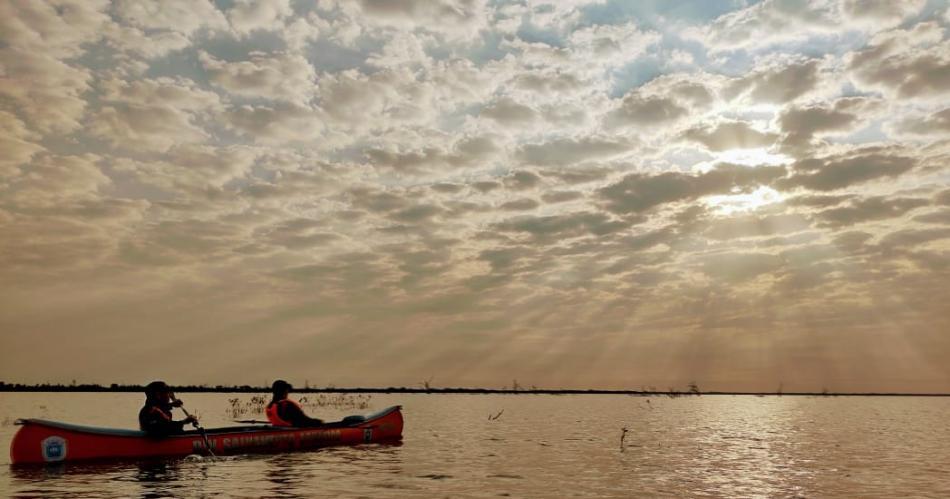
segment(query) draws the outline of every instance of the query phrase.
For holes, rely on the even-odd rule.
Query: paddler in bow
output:
[[[175,421],[172,416],[172,408],[182,406],[182,402],[176,399],[167,384],[161,381],[153,381],[145,387],[146,401],[139,414],[139,422],[140,428],[151,436],[161,437],[183,432],[186,424],[197,423],[197,419],[190,415],[183,420]]]
[[[289,393],[292,388],[290,384],[283,380],[278,380],[273,383],[272,388],[273,396],[272,400],[267,406],[265,411],[269,422],[275,426],[302,427],[310,427],[319,426],[324,424],[323,420],[307,417],[299,403],[288,398]]]

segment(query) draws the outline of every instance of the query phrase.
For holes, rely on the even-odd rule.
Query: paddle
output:
[[[212,449],[206,434],[205,430],[202,426],[198,424],[196,419],[192,421],[192,425],[198,430],[203,439],[204,444],[206,449],[211,457],[216,457]],[[174,402],[178,402],[179,403],[178,407],[184,412],[187,417],[192,417],[190,413],[186,410],[181,401],[173,396],[172,397]]]

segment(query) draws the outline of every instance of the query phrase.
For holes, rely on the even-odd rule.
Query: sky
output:
[[[145,382],[157,378],[181,384],[263,384],[279,378],[313,386],[434,386],[644,389],[760,390],[950,392],[950,13],[947,0],[685,1],[283,0],[263,1],[0,1],[0,380],[11,382]]]

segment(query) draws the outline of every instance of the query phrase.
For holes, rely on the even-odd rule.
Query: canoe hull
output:
[[[148,437],[143,432],[84,427],[41,420],[30,419],[18,421],[22,426],[15,435],[10,448],[11,462],[16,464],[69,462],[101,459],[133,459],[207,454],[204,439],[200,433],[193,431],[163,438]],[[261,452],[283,452],[311,449],[329,446],[389,442],[401,439],[403,423],[400,407],[396,406],[367,417],[364,421],[346,425],[338,423],[312,428],[286,428],[266,426],[208,429],[206,433],[208,441],[215,455],[228,455]]]

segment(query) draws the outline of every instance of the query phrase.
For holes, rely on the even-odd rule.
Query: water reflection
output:
[[[141,490],[140,497],[149,499],[175,496],[176,491],[182,490],[183,485],[181,477],[180,464],[177,460],[169,462],[159,461],[138,463],[136,472],[133,476],[135,481],[139,483]]]
[[[788,442],[793,433],[787,411],[790,399],[773,398],[766,401],[734,397],[729,399],[719,398],[709,398],[698,406],[697,426],[693,429],[697,448],[693,459],[687,463],[687,471],[696,471],[700,488],[718,490],[730,496],[762,495],[768,497],[796,493],[800,487],[791,485],[788,479],[790,474],[794,474],[795,464],[794,453],[790,451]]]
[[[297,485],[304,481],[305,472],[304,463],[294,455],[275,455],[265,459],[265,467],[264,476],[269,484],[268,489],[273,497],[299,498],[304,496],[298,494],[293,490]]]

